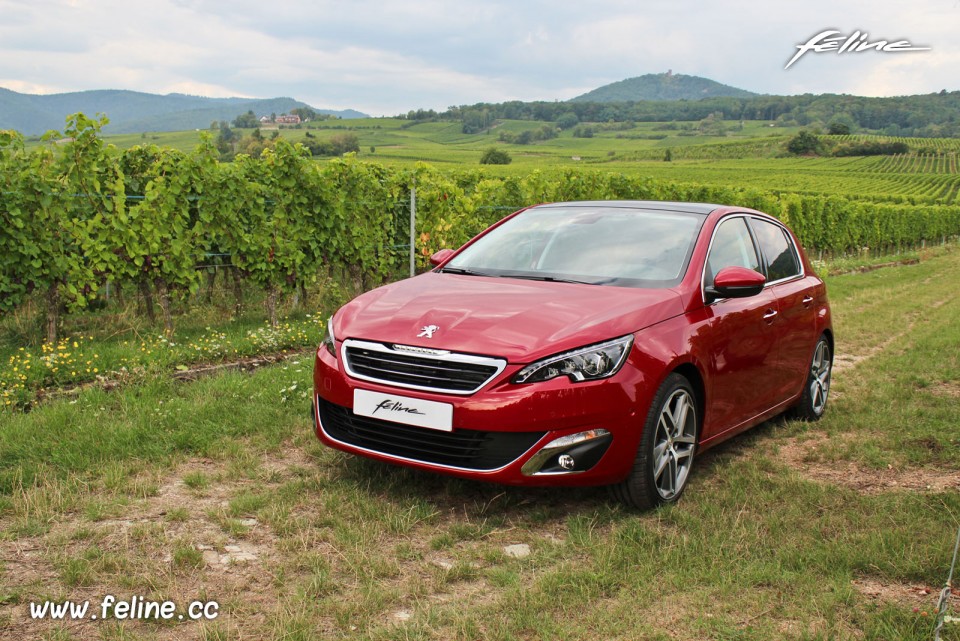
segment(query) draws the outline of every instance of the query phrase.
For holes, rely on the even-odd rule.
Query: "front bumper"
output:
[[[326,348],[317,349],[314,373],[314,419],[317,438],[332,448],[382,461],[465,478],[515,485],[599,485],[619,482],[625,478],[633,464],[646,411],[656,386],[629,360],[613,378],[574,384],[564,377],[541,383],[514,385],[509,380],[521,367],[510,365],[485,387],[472,395],[463,396],[406,389],[351,378]],[[446,432],[359,416],[352,411],[355,388],[453,404],[453,432]]]

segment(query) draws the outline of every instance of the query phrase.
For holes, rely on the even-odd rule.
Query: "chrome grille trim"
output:
[[[348,375],[356,379],[374,382],[395,387],[459,395],[473,394],[485,386],[505,369],[507,361],[503,359],[400,345],[396,346],[347,338],[341,346],[341,359]]]

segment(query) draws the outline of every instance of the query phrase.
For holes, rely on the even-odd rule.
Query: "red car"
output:
[[[378,460],[467,478],[519,485],[610,485],[614,496],[641,509],[678,500],[688,481],[696,453],[789,409],[802,419],[817,420],[824,412],[829,390],[834,341],[825,285],[815,274],[793,234],[773,216],[741,207],[670,202],[606,201],[545,204],[521,210],[487,229],[458,250],[443,250],[431,257],[435,270],[367,292],[333,314],[324,343],[317,351],[314,374],[316,435],[328,446]]]

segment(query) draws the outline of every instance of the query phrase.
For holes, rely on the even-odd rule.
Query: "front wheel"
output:
[[[655,396],[648,413],[636,458],[630,473],[626,480],[609,488],[616,499],[634,507],[645,509],[677,501],[685,488],[692,468],[696,446],[699,424],[695,394],[688,380],[679,374],[671,374],[663,383]]]
[[[792,415],[796,418],[807,421],[817,421],[824,415],[831,382],[832,362],[831,348],[826,337],[822,335],[817,343],[812,357],[808,375],[801,398],[793,408]]]

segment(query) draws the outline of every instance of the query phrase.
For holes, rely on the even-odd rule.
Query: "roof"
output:
[[[724,207],[724,205],[704,203],[659,201],[621,200],[602,200],[600,201],[577,201],[549,203],[535,206],[539,208],[568,207],[597,207],[654,210],[670,211],[701,214],[706,215],[719,208]]]

